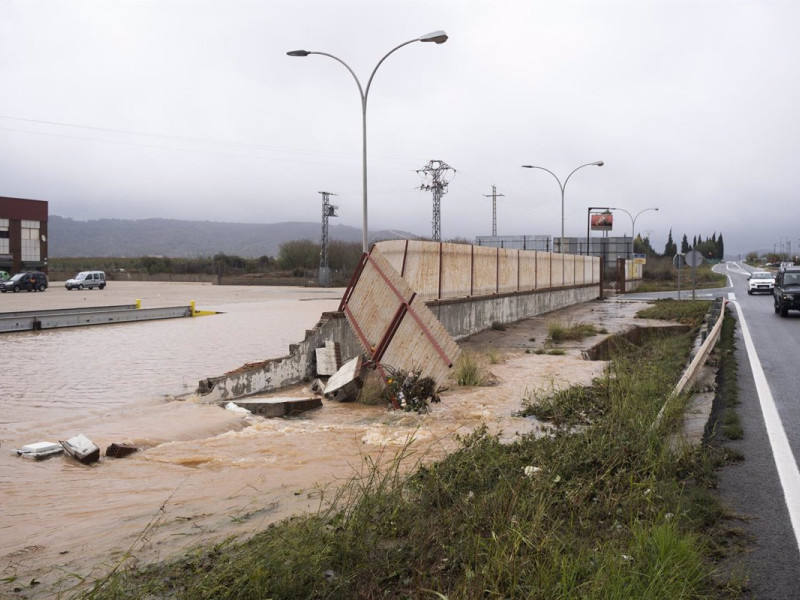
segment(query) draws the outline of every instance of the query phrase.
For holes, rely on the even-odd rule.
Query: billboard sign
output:
[[[602,213],[597,213],[590,215],[591,230],[596,231],[611,231],[613,226],[613,214],[607,211]]]

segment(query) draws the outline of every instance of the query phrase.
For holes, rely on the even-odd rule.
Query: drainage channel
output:
[[[691,328],[685,325],[667,325],[663,326],[646,327],[636,326],[627,331],[610,336],[594,346],[583,352],[584,358],[588,360],[609,360],[611,355],[615,349],[623,345],[628,345],[641,346],[653,338],[660,337],[679,335],[689,332]]]

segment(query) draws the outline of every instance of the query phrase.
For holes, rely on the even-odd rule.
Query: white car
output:
[[[67,290],[77,289],[79,290],[97,288],[101,290],[106,286],[106,282],[105,273],[101,271],[85,271],[78,273],[74,278],[66,280],[65,285]]]
[[[774,288],[775,280],[774,276],[771,272],[763,271],[755,271],[748,278],[748,294],[752,295],[753,293],[762,292],[772,293]]]

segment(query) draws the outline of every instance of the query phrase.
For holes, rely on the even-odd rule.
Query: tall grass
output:
[[[565,324],[557,321],[552,321],[548,323],[548,331],[549,341],[556,343],[569,340],[579,340],[584,338],[593,336],[599,333],[605,333],[607,330],[596,327],[594,324],[583,322],[572,323],[569,319]]]
[[[453,367],[453,371],[452,375],[458,384],[464,386],[480,386],[485,384],[489,378],[486,368],[474,353],[463,351],[460,355]]]
[[[568,396],[572,408],[549,424],[549,435],[527,435],[510,444],[482,429],[460,439],[460,448],[439,462],[407,470],[402,465],[414,458],[406,454],[386,465],[366,462],[364,474],[340,490],[329,507],[310,516],[291,519],[266,529],[247,542],[204,548],[180,561],[141,571],[122,572],[97,584],[84,598],[286,599],[421,598],[617,599],[642,598],[661,600],[736,597],[736,587],[718,585],[713,559],[718,549],[708,531],[723,515],[708,489],[713,485],[712,464],[703,450],[674,450],[667,440],[678,419],[666,418],[654,425],[656,415],[679,376],[691,344],[689,336],[654,339],[637,348],[624,347],[612,358],[607,375],[584,397]],[[588,419],[586,408],[595,407]]]

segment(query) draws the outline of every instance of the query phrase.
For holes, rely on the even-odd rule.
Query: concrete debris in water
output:
[[[105,457],[122,458],[128,456],[131,454],[138,452],[139,448],[131,445],[125,444],[121,444],[113,443],[107,447]]]
[[[78,461],[84,464],[90,464],[99,460],[100,454],[99,446],[97,446],[83,434],[79,434],[65,441],[59,442],[67,453]]]
[[[322,406],[322,401],[318,398],[273,397],[269,398],[246,400],[241,400],[237,403],[245,408],[250,412],[259,416],[271,418],[297,415],[312,409],[318,408]]]
[[[326,384],[321,379],[317,378],[311,383],[310,388],[311,391],[316,394],[323,394],[324,389]]]
[[[246,408],[240,406],[233,402],[229,402],[223,407],[228,411],[241,414],[251,414],[251,411]]]
[[[355,401],[359,391],[363,384],[361,376],[362,366],[362,357],[359,355],[344,364],[328,381],[323,392],[324,397],[342,402],[347,401]]]
[[[28,444],[17,450],[16,453],[24,458],[30,458],[36,460],[41,460],[63,452],[61,445],[53,442],[44,441],[42,442]]]

